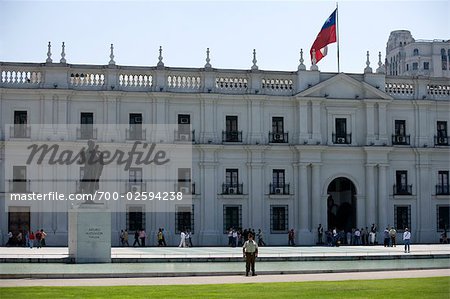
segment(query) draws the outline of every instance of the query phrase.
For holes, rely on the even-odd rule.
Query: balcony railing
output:
[[[289,190],[290,186],[289,184],[276,184],[270,183],[269,188],[269,193],[272,194],[288,195],[290,194]]]
[[[288,137],[288,132],[282,133],[269,132],[269,143],[287,143],[289,142]]]
[[[437,186],[436,184],[436,195],[450,195],[450,190],[449,185],[442,185],[438,184]]]
[[[188,194],[194,195],[196,194],[195,189],[195,183],[187,182],[181,182],[183,181],[176,183],[175,190],[176,188],[177,192],[181,192],[183,194],[190,195]]]
[[[393,188],[393,194],[396,195],[412,195],[412,185],[395,185],[394,183]]]
[[[222,194],[227,195],[243,194],[243,184],[223,184],[222,187]]]
[[[434,144],[437,146],[447,146],[449,145],[448,138],[449,140],[448,136],[436,136],[435,134],[434,139]]]
[[[131,192],[133,193],[138,192],[138,193],[142,192],[146,192],[146,182],[138,181],[127,181],[129,182],[125,182],[125,188],[126,192]]]
[[[93,139],[93,140],[97,139],[97,128],[85,128],[81,127],[76,129],[76,136],[77,140],[88,140]]]
[[[125,134],[126,132],[126,140],[146,140],[146,131],[145,127],[143,130],[142,128],[138,129],[133,129],[127,128]]]
[[[15,179],[17,180],[8,180],[9,182],[9,192],[12,193],[30,193],[31,187],[30,189],[31,183],[31,181],[29,180],[21,180]]]
[[[242,131],[223,131],[222,134],[222,141],[225,142],[242,142]]]
[[[13,138],[30,138],[31,136],[31,127],[26,125],[27,124],[15,124],[10,127],[10,137]]]
[[[392,144],[395,145],[410,145],[410,135],[394,135],[396,134],[392,135]]]
[[[333,144],[351,144],[352,140],[352,135],[350,134],[337,134],[333,133],[332,136],[332,140]]]
[[[195,142],[195,130],[191,131],[181,131],[175,130],[174,133],[174,139],[175,141],[186,142]]]

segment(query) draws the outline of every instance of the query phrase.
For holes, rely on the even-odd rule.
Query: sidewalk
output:
[[[64,279],[60,280],[48,279],[21,280],[13,279],[0,280],[0,287],[19,287],[42,286],[102,286],[165,285],[185,285],[208,284],[225,284],[248,283],[287,282],[316,281],[335,281],[350,280],[373,279],[413,278],[422,277],[427,277],[450,276],[450,270],[446,269],[441,269],[437,270],[394,271],[367,272],[349,273],[302,274],[286,275],[261,275],[253,277],[243,277],[242,275],[232,276],[204,276],[196,277],[146,278],[109,278],[87,279]]]

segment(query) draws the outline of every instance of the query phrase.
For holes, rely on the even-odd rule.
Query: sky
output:
[[[0,62],[25,62],[44,63],[47,57],[47,44],[51,40],[53,62],[60,60],[61,42],[65,42],[66,59],[68,64],[89,64],[104,65],[109,62],[110,44],[114,43],[115,64],[131,66],[155,66],[158,61],[158,48],[162,45],[165,67],[204,67],[207,47],[211,48],[211,63],[214,68],[237,69],[249,69],[252,65],[252,50],[256,49],[258,67],[262,70],[296,71],[299,63],[300,49],[303,48],[307,69],[310,65],[309,49],[323,24],[336,7],[336,2],[332,1],[166,1],[31,1],[14,1],[0,0]],[[340,71],[351,73],[362,73],[366,63],[366,51],[370,51],[372,69],[377,69],[378,51],[382,52],[384,62],[386,43],[391,31],[402,29],[410,30],[415,39],[450,39],[450,1],[339,1]],[[331,44],[328,50],[328,55],[318,64],[320,71],[337,72],[337,44]]]

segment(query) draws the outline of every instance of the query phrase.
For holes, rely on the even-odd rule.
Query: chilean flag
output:
[[[313,58],[313,48],[315,51],[316,59],[316,63],[320,61],[320,60],[327,55],[327,45],[336,42],[336,20],[337,8],[329,17],[326,21],[313,44],[310,51],[311,59]]]

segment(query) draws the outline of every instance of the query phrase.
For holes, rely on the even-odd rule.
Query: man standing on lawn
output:
[[[252,271],[252,276],[256,276],[255,269],[255,262],[256,258],[258,255],[258,246],[256,242],[254,241],[253,236],[250,232],[248,235],[248,240],[244,243],[243,248],[243,255],[246,260],[246,275],[247,277],[249,275],[250,267]]]

